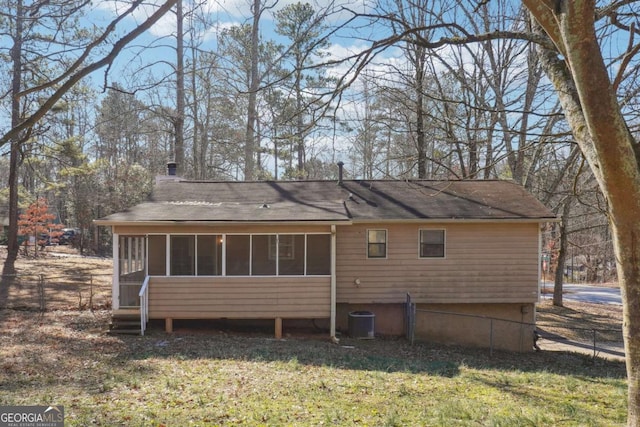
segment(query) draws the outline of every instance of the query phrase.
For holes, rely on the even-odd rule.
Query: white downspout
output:
[[[537,303],[540,303],[542,300],[542,295],[541,291],[542,285],[541,281],[542,279],[542,250],[543,242],[542,227],[542,223],[537,223],[538,241],[538,247],[537,262],[538,266],[537,271],[538,271],[537,286]],[[533,313],[533,323],[535,324],[537,320],[537,304],[534,304]]]
[[[337,246],[336,239],[336,226],[331,224],[331,267],[330,300],[330,336],[331,340],[337,343],[339,341],[336,337],[336,305],[337,301],[336,290],[337,286],[336,271],[336,250]]]
[[[170,276],[171,274],[171,256],[170,258],[171,250],[171,246],[170,248],[171,243],[170,234],[165,235],[165,249],[166,247],[165,256],[165,276]]]
[[[112,291],[112,310],[119,310],[119,277],[118,273],[119,269],[119,235],[116,233],[112,233],[112,250],[113,268]]]

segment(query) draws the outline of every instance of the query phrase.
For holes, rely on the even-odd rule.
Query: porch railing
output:
[[[139,292],[140,304],[140,314],[141,332],[143,336],[149,319],[148,306],[149,302],[148,297],[148,290],[150,277],[146,276],[143,282]]]

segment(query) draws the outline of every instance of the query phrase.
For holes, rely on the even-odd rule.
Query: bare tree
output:
[[[250,49],[250,60],[247,115],[245,139],[245,153],[244,151],[245,161],[244,176],[245,180],[251,180],[254,178],[256,149],[258,145],[256,141],[258,119],[257,102],[258,91],[260,86],[259,71],[259,56],[260,32],[259,28],[261,16],[264,11],[264,6],[261,0],[253,0],[252,8],[253,22],[251,26]]]
[[[176,5],[176,94],[176,114],[173,120],[175,131],[174,159],[177,164],[177,168],[178,174],[181,174],[185,166],[184,129],[185,121],[185,79],[184,56],[184,32],[183,28],[184,20],[184,16],[182,0],[177,0]]]
[[[12,274],[15,270],[14,264],[17,256],[17,181],[15,177],[18,166],[18,154],[21,145],[28,137],[31,131],[66,93],[76,84],[91,73],[111,64],[124,47],[158,21],[174,4],[176,0],[170,0],[163,4],[140,25],[127,33],[110,46],[104,56],[94,53],[104,47],[122,20],[133,13],[142,4],[142,0],[136,0],[120,15],[107,26],[104,31],[86,40],[77,40],[72,44],[65,29],[83,10],[91,2],[85,1],[45,2],[32,3],[26,8],[20,0],[13,8],[6,8],[6,18],[15,22],[9,34],[12,44],[10,49],[12,64],[12,87],[8,92],[12,100],[12,113],[15,113],[10,129],[0,136],[0,146],[11,143],[11,151],[15,154],[9,180],[10,191],[10,223],[8,237],[8,255],[4,265],[3,274]],[[25,60],[28,53],[29,61],[50,64],[57,74],[35,82],[28,87],[24,86]],[[18,111],[16,107],[29,95],[38,99],[38,104],[28,111]],[[48,27],[44,34],[50,34],[54,39],[42,38],[38,25]],[[27,51],[26,43],[31,37],[34,42]],[[75,28],[72,34],[85,34]],[[50,51],[52,46],[60,47],[59,51]],[[59,68],[52,64],[64,64]]]
[[[640,427],[640,270],[637,263],[640,258],[640,222],[636,219],[640,208],[640,146],[631,130],[633,109],[640,89],[638,85],[640,47],[635,40],[637,35],[638,1],[613,1],[598,9],[595,1],[543,0],[522,0],[524,4],[543,31],[536,31],[530,27],[474,32],[464,19],[443,21],[436,27],[439,31],[430,38],[419,37],[427,28],[417,28],[410,25],[402,26],[397,15],[379,14],[370,17],[390,20],[399,30],[373,42],[369,50],[357,53],[358,62],[353,67],[357,74],[372,57],[389,46],[409,40],[432,50],[448,45],[459,45],[507,38],[535,43],[539,50],[540,66],[553,85],[574,139],[580,147],[607,202],[607,209],[616,256],[618,276],[622,292],[624,317],[623,323],[628,379],[628,426]],[[627,35],[627,48],[617,52],[607,51],[615,44],[603,42],[603,38],[619,40]],[[475,6],[482,7],[494,2],[473,2]],[[355,76],[342,80],[346,83]]]
[[[612,82],[603,57],[596,30],[596,23],[601,19],[609,19],[621,30],[629,31],[630,35],[636,32],[635,25],[620,21],[628,17],[637,19],[637,12],[633,12],[634,2],[615,2],[605,9],[596,11],[595,2],[547,1],[524,1],[524,3],[552,41],[555,48],[545,50],[544,69],[556,88],[560,101],[575,138],[590,165],[596,179],[608,202],[608,210],[617,262],[618,276],[622,290],[624,314],[623,324],[628,378],[628,426],[640,426],[640,272],[637,267],[640,256],[640,224],[636,218],[640,208],[640,157],[637,153],[638,142],[632,135],[622,110],[617,91],[620,79],[635,75],[639,70],[627,68],[640,49],[631,42],[623,57],[620,68]]]

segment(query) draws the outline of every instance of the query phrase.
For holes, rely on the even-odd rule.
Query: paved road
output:
[[[620,288],[601,287],[593,285],[563,284],[563,300],[568,301],[582,302],[602,304],[622,305]],[[553,283],[546,282],[543,286],[545,286],[548,292],[553,292]],[[552,293],[542,294],[542,299],[548,299],[552,298]]]
[[[573,341],[558,335],[545,333],[541,330],[542,339],[539,344],[542,350],[551,351],[568,351],[581,353],[605,358],[615,360],[624,360],[624,348],[622,342],[614,343],[598,343],[595,349],[592,343],[584,343]],[[622,305],[621,298],[620,289],[590,285],[563,284],[563,301],[569,301],[616,305]],[[548,282],[542,285],[546,288],[547,292],[553,292],[553,283]],[[552,293],[542,294],[542,299],[550,299],[553,297]]]

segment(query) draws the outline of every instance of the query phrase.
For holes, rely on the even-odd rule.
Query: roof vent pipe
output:
[[[343,181],[343,169],[344,163],[341,161],[340,160],[337,164],[338,168],[338,185],[342,185]]]
[[[168,162],[167,165],[167,175],[170,176],[176,176],[177,170],[177,163],[173,162]]]

